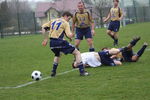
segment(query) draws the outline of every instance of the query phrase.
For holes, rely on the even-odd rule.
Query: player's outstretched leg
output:
[[[135,46],[137,42],[142,38],[140,37],[137,37],[133,38],[131,42],[130,42],[126,48],[126,50],[131,50],[133,46]]]
[[[130,43],[132,47],[136,45],[136,43],[142,38],[140,37],[137,37],[133,38],[133,39]]]
[[[140,57],[141,57],[145,50],[148,45],[149,44],[145,42],[142,47],[137,53],[137,56]]]
[[[132,56],[132,61],[134,62],[138,61],[140,57],[141,57],[145,50],[148,45],[146,42],[145,42],[142,47],[138,52],[136,55]]]
[[[75,55],[77,66],[79,68],[80,76],[88,76],[90,74],[84,70],[84,68],[83,64],[81,60],[81,54],[80,53],[76,48],[73,52],[74,56]]]

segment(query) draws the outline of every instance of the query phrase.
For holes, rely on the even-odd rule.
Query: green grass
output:
[[[143,55],[139,61],[135,63],[123,63],[123,65],[118,67],[108,67],[88,68],[87,70],[91,75],[87,77],[80,77],[78,71],[74,71],[63,75],[56,76],[55,78],[51,78],[46,80],[37,82],[28,86],[16,89],[0,89],[0,100],[149,100],[150,96],[150,69],[149,65],[150,65],[149,59],[150,51],[147,50]],[[43,77],[47,77],[50,73],[53,61],[54,56],[48,47],[41,47],[42,35],[29,35],[31,36],[11,37],[7,37],[3,39],[0,39],[0,87],[15,86],[26,83],[32,81],[30,76],[33,70],[39,70],[43,73]],[[134,51],[137,52],[141,47],[145,40],[150,44],[150,36],[149,38],[150,30],[150,23],[142,23],[138,24],[129,25],[125,27],[121,28],[119,35],[120,48],[121,47],[128,44],[132,37],[137,36],[141,36],[142,38],[136,46],[135,45]],[[96,51],[103,47],[112,47],[112,40],[105,33],[106,29],[96,29],[96,35],[94,38],[94,42]],[[58,69],[58,73],[64,72],[72,69],[71,64],[73,57],[71,54],[66,56],[62,55],[60,63]],[[80,49],[81,47],[81,52],[85,52],[89,50],[86,42],[84,39],[81,44]]]

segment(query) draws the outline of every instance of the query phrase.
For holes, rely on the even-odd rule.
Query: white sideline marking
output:
[[[47,77],[40,79],[42,80],[37,81],[33,81],[19,85],[12,87],[0,87],[0,89],[14,89],[24,87],[35,83],[41,81],[46,80],[53,77],[49,76],[47,76]],[[74,69],[60,73],[56,74],[58,75],[56,76],[66,74],[70,72],[72,72],[76,70],[78,70],[78,68],[76,69]]]
[[[147,49],[146,50],[146,51],[150,51],[150,48],[149,48]]]

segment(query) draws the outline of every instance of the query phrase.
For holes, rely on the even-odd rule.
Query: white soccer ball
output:
[[[36,70],[37,71],[33,71],[31,75],[31,78],[36,81],[40,80],[42,77],[42,73],[41,72]]]

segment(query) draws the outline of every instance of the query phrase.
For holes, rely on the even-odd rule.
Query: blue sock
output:
[[[55,74],[57,69],[58,63],[54,63],[53,66],[52,72],[55,72]]]
[[[146,49],[147,46],[145,45],[143,46],[142,47],[138,52],[137,55],[139,57],[143,55],[141,54],[143,54],[145,49]]]
[[[92,52],[96,50],[93,48],[89,48],[89,52]]]
[[[114,39],[114,43],[117,44],[118,44],[118,39]]]
[[[114,36],[111,36],[112,39],[115,40]]]
[[[133,40],[129,43],[133,46],[135,46],[137,42],[136,40]]]
[[[84,71],[83,63],[81,62],[78,66],[80,74],[81,73],[85,72]]]

